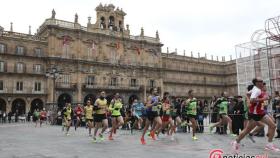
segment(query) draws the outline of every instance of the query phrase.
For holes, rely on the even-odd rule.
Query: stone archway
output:
[[[37,109],[42,110],[43,108],[43,101],[41,99],[37,98],[38,99],[34,99],[31,103],[31,107],[30,110],[32,114],[36,108]]]
[[[4,99],[0,98],[0,111],[5,112],[6,112],[6,101]]]
[[[65,93],[61,94],[58,98],[58,102],[57,100],[58,106],[58,108],[61,109],[65,106],[66,103],[71,103],[72,102],[72,98],[71,95],[67,94],[68,93]]]
[[[96,96],[93,94],[89,94],[85,96],[84,101],[84,105],[86,105],[86,102],[89,100],[91,100],[91,103],[94,104],[96,99]]]
[[[26,102],[22,99],[19,98],[15,99],[12,103],[12,113],[14,113],[18,112],[18,115],[21,115],[26,113]]]

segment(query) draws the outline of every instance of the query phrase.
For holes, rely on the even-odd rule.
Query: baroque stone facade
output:
[[[154,87],[158,89],[161,94],[167,91],[174,96],[186,96],[188,89],[194,89],[198,98],[209,98],[214,95],[218,95],[223,91],[227,91],[232,95],[236,94],[237,89],[235,61],[228,61],[230,62],[208,60],[204,58],[198,58],[182,56],[170,53],[163,53],[161,48],[163,45],[160,40],[158,31],[154,37],[145,36],[143,27],[139,35],[136,36],[130,35],[129,25],[124,26],[124,22],[125,12],[111,4],[104,6],[100,4],[96,9],[97,16],[95,23],[91,23],[91,17],[88,18],[88,23],[86,27],[82,26],[79,22],[77,13],[74,18],[74,22],[70,22],[57,19],[55,11],[53,9],[51,18],[46,19],[40,27],[35,35],[18,33],[12,31],[12,25],[10,31],[0,31],[0,101],[1,109],[5,111],[13,111],[18,110],[21,114],[38,107],[40,108],[56,102],[60,108],[65,102],[82,103],[90,97],[93,101],[102,90],[106,91],[109,100],[116,91],[120,93],[125,103],[129,104],[135,97],[145,101],[147,95],[149,90]],[[59,73],[59,78],[55,79],[46,76],[46,72],[50,72],[53,68],[57,69]]]

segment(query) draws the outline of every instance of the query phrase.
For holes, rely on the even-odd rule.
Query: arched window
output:
[[[119,28],[121,32],[123,31],[122,22],[123,21],[119,21]]]
[[[105,29],[106,28],[105,19],[104,17],[101,17],[100,22],[100,27],[101,29]]]
[[[112,30],[113,30],[115,22],[114,24],[114,18],[115,17],[111,16],[109,18],[109,23],[108,28]]]
[[[0,43],[0,53],[6,53],[6,45],[2,43]]]

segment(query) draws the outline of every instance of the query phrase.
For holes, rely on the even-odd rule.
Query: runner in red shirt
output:
[[[46,121],[47,115],[47,113],[44,107],[43,109],[40,113],[40,127],[41,127],[43,122]]]
[[[77,106],[74,111],[76,116],[76,120],[77,118],[75,125],[75,131],[77,129],[80,124],[82,115],[83,113],[83,109],[80,104],[77,104]]]
[[[265,102],[267,102],[269,98],[263,90],[264,90],[264,85],[263,80],[259,79],[260,78],[257,78],[253,79],[254,88],[252,90],[250,98],[249,115],[249,122],[247,126],[240,134],[234,142],[232,142],[232,148],[234,153],[238,153],[239,151],[240,145],[240,141],[256,127],[258,121],[260,121],[268,125],[268,143],[265,147],[266,150],[270,150],[272,151],[279,152],[280,151],[272,142],[275,132],[276,126],[272,119],[265,113]]]

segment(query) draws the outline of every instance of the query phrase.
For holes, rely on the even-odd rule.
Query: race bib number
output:
[[[170,115],[170,110],[167,110],[166,113],[168,115]]]
[[[158,107],[157,106],[153,106],[152,109],[152,111],[157,112],[158,111]]]

